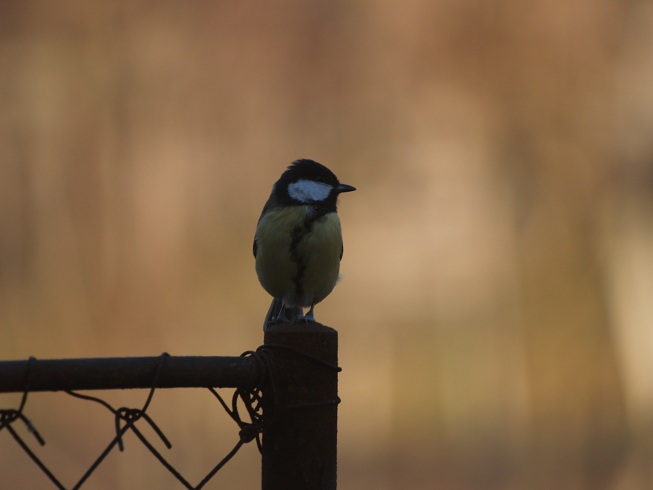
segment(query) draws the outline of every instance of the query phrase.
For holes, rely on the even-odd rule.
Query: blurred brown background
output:
[[[303,156],[321,161],[359,191],[341,198],[340,211],[345,234],[344,280],[316,311],[318,320],[340,330],[342,375],[340,379],[339,480],[340,489],[652,489],[653,477],[653,3],[645,0],[493,0],[324,1],[106,2],[25,0],[0,3],[0,359],[154,355],[237,355],[262,343],[261,323],[269,302],[254,273],[251,244],[256,221],[272,184],[290,161]],[[175,445],[169,457],[192,482],[198,482],[237,441],[237,429],[206,391],[176,390],[156,393],[150,413]],[[39,453],[66,485],[73,485],[112,437],[112,417],[101,407],[58,394],[34,394],[25,409],[48,443]],[[91,479],[88,488],[180,488],[132,436],[124,453],[113,453]],[[0,488],[50,488],[43,477],[4,430],[0,435]],[[206,488],[258,488],[261,458],[252,444],[244,448]],[[105,393],[111,403],[141,405],[146,392]],[[0,406],[17,406],[19,395],[1,395]]]

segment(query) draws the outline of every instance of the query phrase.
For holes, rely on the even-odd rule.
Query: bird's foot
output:
[[[290,320],[285,317],[286,316],[281,315],[280,316],[273,318],[272,318],[265,323],[264,329],[266,329],[271,326],[279,324],[290,323]]]
[[[280,300],[274,300],[268,312],[264,326],[264,330],[273,325],[293,323],[299,319],[303,319],[303,310],[299,307],[291,307],[285,306]]]

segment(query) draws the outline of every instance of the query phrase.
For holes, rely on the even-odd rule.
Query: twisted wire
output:
[[[29,419],[23,413],[27,400],[29,392],[31,378],[37,358],[30,356],[28,362],[25,385],[21,399],[21,402],[18,409],[0,409],[0,431],[6,428],[13,438],[30,458],[48,477],[53,482],[58,489],[66,489],[53,474],[30,448],[14,429],[11,425],[17,420],[21,420],[26,426],[30,433],[32,433],[42,447],[45,445],[45,441]]]

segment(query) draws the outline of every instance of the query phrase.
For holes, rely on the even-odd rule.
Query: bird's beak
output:
[[[336,191],[339,193],[355,191],[357,189],[356,188],[350,185],[344,184],[340,184],[336,187]]]

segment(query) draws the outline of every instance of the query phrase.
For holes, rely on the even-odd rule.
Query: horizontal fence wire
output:
[[[150,388],[160,361],[158,357],[66,359],[38,360],[0,361],[0,392],[48,391],[119,389]],[[166,358],[165,367],[158,380],[156,388],[223,387],[253,387],[258,382],[259,370],[256,360],[251,357],[223,357],[199,356],[173,357]],[[28,373],[30,386],[26,386]]]

